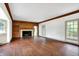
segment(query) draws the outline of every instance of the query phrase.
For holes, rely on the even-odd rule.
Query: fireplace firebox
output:
[[[32,31],[23,31],[22,34],[23,39],[24,38],[33,36],[32,35]]]
[[[21,38],[23,38],[32,37],[33,35],[33,30],[28,30],[30,29],[26,30],[21,30]]]

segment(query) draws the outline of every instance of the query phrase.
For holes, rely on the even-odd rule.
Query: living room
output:
[[[6,55],[11,56],[77,56],[79,55],[78,50],[79,52],[79,4],[77,3],[0,3],[0,11],[1,15],[0,20],[0,51],[1,52],[0,55],[5,56],[3,55],[8,56]]]

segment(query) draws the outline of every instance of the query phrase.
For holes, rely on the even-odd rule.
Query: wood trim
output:
[[[12,26],[13,25],[13,18],[11,13],[10,8],[8,3],[4,3],[5,6],[8,12],[12,22]],[[12,27],[12,28],[13,28],[14,27]],[[12,31],[13,31],[13,30],[12,29]],[[13,35],[12,36],[13,38]]]
[[[13,22],[13,18],[11,13],[10,8],[8,3],[4,3],[4,4],[6,7],[11,19],[12,19]]]
[[[4,3],[7,9],[8,12],[12,20],[12,21],[18,21],[18,20],[13,20],[12,14],[11,14],[11,11],[8,3]],[[35,23],[38,24],[37,22],[21,21],[21,22],[29,22],[29,23]],[[20,21],[20,20],[19,21]]]
[[[4,3],[7,9],[8,12],[12,20],[12,21],[18,21],[18,20],[13,20],[12,14],[11,14],[11,11],[8,3]],[[29,22],[29,23],[35,23],[38,24],[37,22],[30,22],[30,21],[21,21],[21,22]],[[20,20],[19,21],[20,21]]]
[[[24,22],[32,23],[39,24],[37,22],[33,22],[27,21],[15,20],[12,21],[17,22],[22,22],[26,23]]]
[[[49,37],[38,36],[41,37],[52,40],[64,43],[73,45],[78,46],[79,46],[78,44],[68,42],[56,40],[57,39],[47,38]]]
[[[39,36],[39,25],[38,23],[37,30],[37,36]]]
[[[39,22],[39,24],[42,23],[49,21],[56,19],[63,17],[64,17],[74,14],[79,13],[79,9],[74,11],[73,11],[62,15],[51,18],[43,21]]]
[[[49,21],[56,19],[67,16],[77,13],[79,13],[79,9],[74,11],[73,11],[62,15],[51,18],[40,22],[31,22],[34,23],[39,23],[37,24],[43,23]],[[13,18],[11,13],[10,8],[8,3],[4,3],[7,9],[10,16],[13,22]],[[28,22],[27,20],[26,22]]]

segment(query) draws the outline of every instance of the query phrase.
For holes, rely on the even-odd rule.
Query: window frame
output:
[[[79,43],[79,19],[72,19],[74,20],[69,20],[65,21],[65,40],[67,40],[70,39],[68,40],[78,41]],[[73,38],[74,39],[70,38],[67,38],[67,25],[68,27],[67,22],[71,22],[72,21],[78,21],[78,28],[77,32],[78,32],[77,34],[78,40],[76,40]],[[74,27],[73,28],[74,30]]]

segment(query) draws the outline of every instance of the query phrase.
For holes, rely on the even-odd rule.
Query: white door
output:
[[[42,36],[45,37],[46,35],[46,26],[44,25],[42,25]]]

